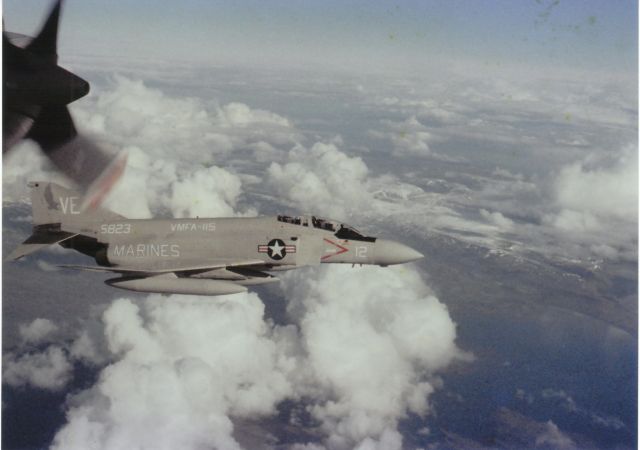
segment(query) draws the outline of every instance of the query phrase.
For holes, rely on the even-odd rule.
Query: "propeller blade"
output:
[[[27,137],[32,139],[38,143],[43,151],[49,158],[61,171],[75,182],[86,192],[82,202],[82,209],[93,209],[99,206],[108,193],[122,175],[126,166],[127,156],[126,152],[117,153],[98,144],[91,139],[77,132],[72,118],[66,106],[52,106],[43,108]]]
[[[73,120],[70,115],[68,108],[64,105],[57,105],[42,108],[29,133],[26,137],[32,139],[38,143],[46,154],[53,149],[59,147],[77,136],[77,132]]]
[[[59,18],[62,0],[57,0],[40,32],[31,42],[26,48],[30,52],[37,54],[43,57],[48,57],[52,62],[57,63],[58,56],[57,53],[57,42]]]

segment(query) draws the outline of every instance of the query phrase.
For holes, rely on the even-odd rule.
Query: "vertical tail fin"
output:
[[[81,194],[53,183],[43,182],[33,182],[28,185],[31,187],[31,197],[33,221],[34,226],[46,224],[61,223],[67,215],[70,219],[73,216],[78,216],[82,214],[80,207],[82,198]]]
[[[70,221],[88,219],[120,220],[125,218],[115,213],[101,208],[95,209],[91,211],[84,211],[81,209],[83,197],[81,193],[63,187],[54,183],[46,182],[33,182],[29,184],[32,189],[31,196],[33,223],[34,227],[45,224],[57,224]]]
[[[30,182],[33,222],[33,231],[31,236],[6,257],[5,260],[15,260],[57,243],[73,238],[79,235],[86,221],[96,221],[123,220],[123,217],[105,209],[97,208],[86,212],[81,209],[82,197],[80,193],[49,182]]]

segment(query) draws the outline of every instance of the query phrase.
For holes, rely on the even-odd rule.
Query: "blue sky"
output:
[[[601,1],[570,1],[542,0],[520,1],[497,0],[481,2],[471,0],[378,2],[352,1],[295,2],[273,1],[214,2],[198,0],[175,2],[117,0],[108,2],[92,0],[68,0],[65,8],[61,41],[63,49],[81,54],[90,54],[205,61],[219,63],[231,62],[294,65],[307,62],[329,67],[374,68],[404,67],[408,69],[426,67],[434,61],[460,60],[486,64],[510,64],[588,69],[596,68],[635,72],[637,64],[637,2],[627,0]],[[44,15],[49,2],[38,0],[4,1],[5,22],[9,30],[32,33]]]

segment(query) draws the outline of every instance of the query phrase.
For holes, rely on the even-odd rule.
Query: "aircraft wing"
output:
[[[78,235],[79,234],[62,231],[55,231],[41,232],[37,231],[32,235],[5,258],[5,261],[16,260],[46,247],[69,239]]]
[[[103,272],[117,273],[131,275],[157,275],[165,273],[178,273],[188,275],[192,275],[218,269],[231,268],[251,268],[252,266],[263,265],[265,261],[257,260],[246,260],[242,261],[234,260],[216,259],[205,262],[191,262],[183,260],[167,263],[159,267],[151,268],[119,267],[72,265],[59,265],[59,267],[73,269]]]
[[[33,139],[55,166],[82,188],[84,193],[81,208],[91,210],[97,208],[121,176],[126,166],[127,154],[123,151],[119,152],[77,131],[67,105],[89,94],[90,86],[87,81],[59,66],[57,49],[58,29],[62,0],[57,0],[38,35],[31,38],[3,32],[3,154],[23,139]]]

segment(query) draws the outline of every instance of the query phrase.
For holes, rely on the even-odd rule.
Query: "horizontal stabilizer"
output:
[[[49,244],[24,244],[19,245],[19,246],[5,258],[5,261],[10,261],[17,260],[25,256],[40,250],[48,246]]]
[[[18,259],[35,252],[51,245],[59,243],[78,235],[78,234],[61,231],[41,231],[36,228],[33,234],[10,254],[5,259],[5,261],[17,260]]]

